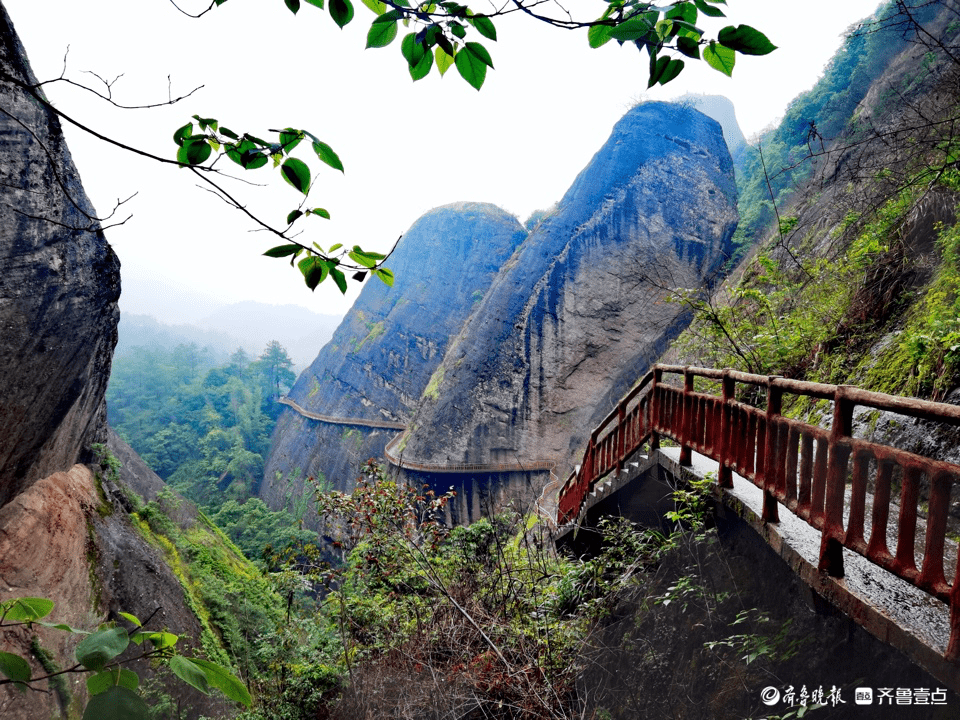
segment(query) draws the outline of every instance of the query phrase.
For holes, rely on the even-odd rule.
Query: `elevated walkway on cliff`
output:
[[[565,482],[557,498],[560,535],[572,532],[588,513],[616,493],[627,500],[653,472],[667,472],[674,477],[714,477],[713,493],[722,507],[746,521],[813,590],[880,639],[894,646],[956,692],[960,688],[960,553],[947,528],[951,507],[960,503],[960,466],[853,437],[853,414],[856,407],[960,426],[960,407],[864,391],[855,387],[810,383],[723,370],[657,365],[592,433],[579,468]],[[832,420],[828,429],[783,416],[784,395],[830,403]],[[669,385],[664,376],[680,376],[683,382]],[[680,446],[660,449],[666,437]]]
[[[556,515],[556,499],[560,485],[560,478],[555,474],[556,462],[540,460],[528,462],[486,464],[472,463],[423,463],[403,458],[402,445],[406,423],[351,417],[336,417],[313,412],[305,409],[289,397],[281,397],[279,402],[289,407],[302,416],[315,421],[331,424],[378,429],[401,430],[384,448],[384,458],[395,468],[435,474],[483,475],[493,473],[517,473],[548,472],[551,480],[545,485],[536,502],[537,513],[553,528]]]
[[[306,410],[290,398],[285,396],[280,398],[279,402],[290,407],[304,417],[314,420],[330,424],[364,427],[379,429],[385,429],[402,430],[406,428],[406,424],[401,422],[352,417],[338,417],[325,415]]]

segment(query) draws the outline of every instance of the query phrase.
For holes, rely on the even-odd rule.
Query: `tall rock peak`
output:
[[[517,219],[498,207],[483,203],[461,202],[435,208],[418,219],[401,240],[388,263],[397,278],[392,288],[372,278],[314,363],[300,375],[289,397],[300,409],[285,409],[275,431],[260,495],[278,507],[289,477],[324,476],[340,487],[356,474],[358,462],[382,455],[384,445],[398,430],[363,423],[406,423],[411,418],[432,375],[452,340],[481,301],[494,277],[527,235]],[[317,415],[335,422],[319,421]]]
[[[561,474],[572,467],[588,433],[663,349],[685,321],[679,305],[665,302],[671,288],[695,288],[710,282],[724,263],[737,220],[733,166],[719,124],[688,106],[649,102],[633,109],[615,126],[609,139],[578,177],[553,214],[542,220],[501,272],[440,366],[436,391],[427,395],[404,444],[404,461],[429,464],[490,464],[543,460],[556,460]]]

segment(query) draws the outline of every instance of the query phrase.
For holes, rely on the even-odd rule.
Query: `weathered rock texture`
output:
[[[688,105],[717,121],[721,125],[724,137],[735,165],[737,165],[740,157],[747,146],[747,142],[738,123],[734,104],[727,97],[716,95],[686,94],[678,98],[675,102]]]
[[[527,233],[514,217],[490,204],[459,203],[434,209],[418,220],[405,235],[388,263],[397,277],[392,289],[373,278],[366,287],[329,342],[291,390],[290,397],[305,410],[329,417],[401,422],[409,422],[437,364],[442,360],[449,343],[478,305],[499,269],[524,239]],[[322,476],[337,489],[350,489],[360,463],[371,457],[381,458],[385,444],[396,435],[397,430],[333,424],[306,418],[288,407],[278,419],[260,495],[275,508],[283,505],[302,492],[301,478]]]
[[[4,198],[0,234],[0,324],[0,374],[0,507],[35,481],[88,459],[89,445],[104,440],[105,416],[104,392],[107,384],[118,319],[119,262],[103,236],[94,211],[81,186],[56,117],[34,100],[21,86],[36,82],[5,10],[0,8],[0,182]]]
[[[460,336],[455,340],[435,376],[436,392],[427,393],[404,449],[404,459],[422,463],[506,463],[555,459],[561,477],[573,467],[591,429],[662,351],[684,321],[680,305],[664,302],[669,288],[697,288],[710,281],[725,260],[737,219],[733,166],[718,124],[691,108],[659,103],[637,106],[616,125],[608,141],[574,183],[554,212],[540,223],[501,272]]]
[[[56,602],[51,620],[90,630],[123,609],[183,635],[187,647],[200,634],[198,621],[186,604],[183,589],[160,555],[132,528],[117,488],[109,480],[101,483],[82,462],[93,461],[91,445],[107,441],[105,395],[118,322],[119,262],[106,241],[78,178],[56,117],[26,92],[25,86],[36,83],[6,11],[0,6],[0,211],[0,485],[0,601],[16,597],[46,597]],[[79,718],[86,698],[84,676],[72,674],[58,691],[18,693],[11,685],[0,686],[0,717],[19,720],[48,719],[68,712]],[[60,668],[72,666],[77,636],[50,629],[36,628],[37,642]],[[34,652],[33,631],[20,628],[0,632],[0,648],[30,658],[34,678],[47,673]],[[212,714],[223,705],[191,691],[181,695],[192,716]],[[140,468],[143,482],[149,484],[146,468]],[[138,459],[133,453],[126,461],[133,467]],[[153,672],[145,663],[140,675]]]

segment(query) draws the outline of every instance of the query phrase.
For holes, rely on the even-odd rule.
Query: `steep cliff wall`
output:
[[[5,379],[0,385],[0,506],[38,479],[86,460],[90,443],[105,440],[105,394],[118,319],[119,263],[94,218],[95,212],[81,186],[56,118],[23,90],[22,85],[36,82],[5,10],[0,10],[0,182],[4,198],[0,231],[0,321],[0,368]]]
[[[540,223],[503,269],[435,374],[436,392],[428,392],[404,447],[404,460],[427,463],[508,463],[538,459],[556,460],[560,475],[572,468],[591,428],[642,373],[678,331],[684,320],[679,306],[663,302],[667,288],[699,287],[715,274],[724,261],[737,219],[733,166],[718,124],[691,108],[651,102],[634,108],[614,128],[611,137],[573,184],[554,213]]]
[[[309,412],[331,417],[407,423],[452,337],[456,335],[484,295],[498,270],[527,234],[516,218],[491,204],[459,203],[434,209],[418,220],[405,235],[389,261],[397,279],[392,289],[377,281],[370,281],[329,342],[291,390],[290,398]],[[362,425],[337,425],[310,419],[288,407],[277,421],[260,496],[276,508],[286,504],[290,493],[301,494],[300,478],[322,476],[339,489],[350,488],[359,463],[382,454],[384,445],[398,430],[368,428]]]
[[[159,552],[139,535],[123,510],[129,505],[114,485],[97,477],[85,463],[94,462],[94,444],[107,442],[105,395],[118,323],[119,262],[106,241],[69,154],[57,118],[23,89],[36,82],[6,10],[0,5],[0,338],[0,601],[18,597],[46,597],[56,602],[52,620],[91,630],[123,609],[183,635],[188,646],[200,635],[200,625],[185,601],[183,589]],[[87,691],[82,676],[69,676],[70,681],[22,694],[11,685],[0,687],[0,716],[18,720],[47,720],[69,712],[79,718]],[[78,636],[43,628],[17,628],[0,632],[0,648],[30,659],[33,677],[47,675],[51,666],[72,667]],[[192,717],[222,709],[224,704],[191,691],[181,695]],[[50,657],[40,660],[41,649]]]

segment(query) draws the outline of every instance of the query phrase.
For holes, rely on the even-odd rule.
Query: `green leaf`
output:
[[[322,282],[326,279],[330,266],[328,261],[316,256],[308,256],[298,262],[298,267],[304,277],[305,282],[312,292]]]
[[[685,63],[681,60],[675,60],[667,56],[663,56],[655,60],[651,57],[650,71],[650,75],[648,83],[648,88],[658,83],[664,85],[672,80],[682,71]]]
[[[339,249],[343,246],[342,243],[337,243],[330,247],[330,248],[328,252],[332,253]]]
[[[323,9],[324,5],[324,4],[323,0],[305,0],[307,3],[318,8]]]
[[[389,287],[392,287],[394,283],[394,274],[387,268],[371,269],[372,274],[377,277]]]
[[[342,294],[346,294],[347,288],[347,282],[344,273],[335,267],[331,267],[330,270],[330,274],[336,284],[340,290]]]
[[[371,10],[375,14],[379,16],[383,15],[386,11],[386,5],[380,0],[361,0],[365,6]]]
[[[312,145],[313,149],[320,160],[329,166],[344,173],[344,168],[338,156],[328,144],[315,139]]]
[[[304,132],[292,128],[287,128],[280,132],[280,142],[283,152],[289,154],[300,142],[304,137]]]
[[[119,615],[133,624],[137,627],[142,627],[141,621],[135,616],[129,613],[124,612],[120,611]]]
[[[385,15],[379,17],[372,23],[367,35],[366,48],[380,48],[389,45],[396,37],[398,33],[398,22],[396,18],[381,22],[381,18],[385,17]]]
[[[293,222],[304,214],[301,210],[297,209],[290,212],[287,216],[286,221],[288,225],[293,223]]]
[[[484,63],[472,53],[468,52],[465,48],[461,48],[457,53],[455,60],[455,64],[461,76],[465,80],[472,86],[479,91],[484,83],[487,65]]]
[[[328,8],[332,18],[341,29],[353,19],[354,15],[354,10],[353,6],[349,0],[329,0]]]
[[[210,691],[206,673],[189,659],[179,655],[175,655],[169,659],[169,666],[172,672],[185,682],[195,688],[206,694]]]
[[[179,639],[178,635],[168,632],[160,631],[146,634],[146,637],[156,649],[165,649],[174,647]]]
[[[54,607],[54,602],[48,599],[27,597],[13,599],[0,604],[0,615],[4,620],[16,622],[30,622],[45,617],[51,613]]]
[[[417,33],[410,32],[406,34],[401,42],[401,53],[406,60],[410,68],[415,67],[421,60],[423,56],[427,51],[423,44],[417,40]]]
[[[31,679],[31,670],[28,662],[23,658],[17,655],[6,652],[0,652],[0,672],[8,678],[16,683],[16,687],[22,692],[26,692],[26,683]]]
[[[300,0],[284,0],[285,3],[288,9],[294,14],[298,12],[300,8]]]
[[[353,261],[359,265],[369,268],[375,267],[378,261],[384,259],[385,256],[378,253],[364,251],[357,246],[354,246],[354,249],[347,254]]]
[[[489,53],[484,46],[476,42],[466,42],[463,49],[474,55],[486,65],[492,68],[494,67],[491,57]]]
[[[331,215],[326,209],[322,208],[314,208],[307,211],[307,215],[314,215],[319,216],[325,219],[331,219]]]
[[[703,59],[713,68],[731,77],[736,60],[734,51],[712,40],[708,45],[703,48],[702,53]]]
[[[192,135],[193,125],[192,122],[183,126],[176,130],[173,136],[173,140],[178,146],[182,146],[186,138]]]
[[[681,36],[677,38],[677,50],[688,57],[699,60],[700,58],[699,42],[690,38]]]
[[[209,684],[221,690],[227,697],[248,707],[252,704],[251,696],[241,681],[230,671],[214,663],[194,658],[190,661],[204,671]]]
[[[636,40],[644,37],[652,31],[655,25],[642,15],[636,15],[621,23],[614,27],[609,29],[609,36],[619,41],[624,42]]]
[[[244,133],[243,139],[249,141],[257,146],[261,148],[265,148],[270,146],[272,144],[256,136],[254,136],[248,133]]]
[[[466,28],[460,23],[455,22],[450,25],[450,29],[452,34],[459,39],[463,39],[466,35]]]
[[[194,136],[186,139],[178,151],[177,156],[177,161],[183,164],[192,166],[201,164],[209,158],[212,152],[212,148],[208,142],[205,136]]]
[[[303,162],[295,158],[287,158],[281,167],[281,173],[284,179],[292,186],[299,191],[306,195],[308,193],[310,184],[310,172],[308,166]]]
[[[102,670],[107,663],[122,653],[129,644],[129,637],[126,630],[121,627],[114,627],[100,630],[83,639],[78,645],[75,652],[77,660],[88,669],[98,671]]]
[[[659,39],[663,41],[674,34],[674,24],[672,20],[668,20],[664,19],[656,23],[655,30]]]
[[[718,34],[718,41],[724,46],[745,55],[765,55],[777,49],[763,33],[747,25],[742,24],[735,27],[729,26],[722,29]]]
[[[442,47],[438,45],[435,49],[434,53],[437,67],[441,77],[454,63],[454,56],[452,56]]]
[[[665,18],[672,20],[682,20],[689,23],[696,23],[698,13],[696,5],[691,2],[682,2],[676,4],[673,8],[666,13]]]
[[[110,687],[117,686],[121,686],[133,691],[137,691],[139,684],[139,678],[136,673],[126,669],[117,667],[93,675],[87,678],[86,683],[90,695],[97,695],[107,691]]]
[[[270,249],[263,253],[264,256],[279,258],[288,256],[296,253],[301,247],[295,244],[288,244],[284,245],[280,245]]]
[[[40,621],[36,623],[42,626],[67,632],[75,634],[80,634],[87,635],[92,634],[88,631],[74,628],[64,623],[49,623]]]
[[[239,136],[230,129],[222,126],[219,130],[220,133],[225,136],[234,140],[239,140]]]
[[[695,5],[701,12],[710,17],[725,17],[724,13],[718,8],[714,7],[703,0],[694,0]]]
[[[82,716],[82,720],[149,720],[150,715],[148,707],[138,694],[126,687],[113,685],[104,692],[91,697]]]
[[[433,55],[428,49],[422,55],[416,66],[407,66],[413,82],[419,80],[427,76],[432,68],[433,64]]]
[[[497,34],[495,26],[489,17],[473,17],[467,19],[477,30],[480,34],[489,39],[495,41],[497,40]]]
[[[588,40],[590,47],[595,49],[600,47],[607,43],[611,38],[611,26],[607,25],[593,25],[588,30]]]

